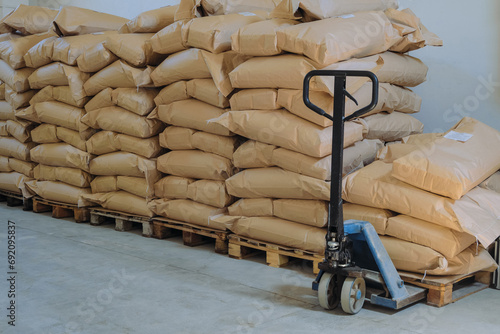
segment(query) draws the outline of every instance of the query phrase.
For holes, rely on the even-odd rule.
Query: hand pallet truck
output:
[[[344,122],[357,118],[374,109],[378,102],[379,83],[376,75],[368,71],[347,71],[319,70],[308,73],[304,80],[303,100],[306,106],[318,114],[325,117],[333,122],[331,181],[331,190],[329,206],[329,215],[326,239],[325,261],[319,264],[320,271],[316,279],[313,283],[313,290],[318,291],[320,305],[327,310],[335,309],[340,303],[344,312],[351,314],[357,314],[362,308],[366,298],[373,304],[393,309],[400,309],[426,298],[426,289],[413,286],[406,286],[398,273],[378,235],[373,226],[369,222],[357,221],[352,220],[343,222],[342,177],[344,134]],[[345,106],[346,96],[358,105],[354,97],[346,90],[346,82],[348,77],[368,77],[372,82],[372,100],[370,104],[345,118]],[[333,117],[311,102],[309,98],[309,89],[311,79],[320,76],[335,77],[334,92],[334,110]]]

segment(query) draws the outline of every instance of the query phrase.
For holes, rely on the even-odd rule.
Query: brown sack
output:
[[[390,114],[381,113],[379,114],[369,116],[363,119],[367,126],[368,132],[366,135],[366,139],[379,139],[388,142],[401,140],[402,138],[411,135],[423,133],[424,125],[419,120],[409,115],[399,112],[395,112]]]
[[[192,47],[201,48],[213,53],[219,53],[231,50],[231,35],[236,32],[242,27],[257,22],[262,21],[262,18],[252,13],[239,13],[220,16],[213,16],[194,19],[189,26],[189,29],[187,37],[187,44]]]
[[[155,189],[155,196],[159,198],[176,199],[188,199],[188,187],[196,180],[174,176],[167,176],[156,183],[154,187]]]
[[[15,121],[9,120],[7,122],[7,130],[12,137],[16,138],[19,142],[24,143],[31,141],[31,131],[34,127],[33,123],[20,120]]]
[[[279,168],[264,168],[256,169],[246,170],[237,174],[226,181],[226,186],[229,194],[241,198],[270,198],[295,199],[329,200],[330,196],[330,183],[316,179],[291,172],[285,171]]]
[[[174,17],[175,21],[186,19],[191,19],[197,17],[201,17],[202,13],[201,0],[180,0],[180,3]]]
[[[5,91],[6,97],[5,95],[5,99],[12,107],[15,110],[20,108],[29,106],[30,99],[38,92],[34,91],[30,91],[32,90],[22,93],[18,93],[13,90],[8,86],[7,86]]]
[[[59,167],[78,168],[88,172],[91,159],[92,160],[93,156],[70,145],[60,143],[62,144],[44,144],[36,147],[31,150],[31,157],[32,161],[49,166]]]
[[[267,18],[272,11],[282,0],[254,0],[250,2],[243,2],[239,0],[202,0],[201,4],[204,10],[210,15],[226,15],[236,13],[251,12]]]
[[[21,3],[15,10],[4,19],[2,23],[10,27],[14,30],[18,30],[24,35],[29,35],[43,33],[47,32],[52,25],[52,23],[58,12],[58,10],[54,10],[43,7],[35,6],[28,6]]]
[[[75,131],[62,127],[58,127],[57,130],[57,135],[58,139],[79,149],[83,151],[87,151],[86,142],[86,141],[81,138],[81,134],[79,132]]]
[[[156,106],[165,105],[178,101],[188,99],[190,98],[187,92],[187,82],[183,81],[179,81],[168,86],[164,88],[160,91],[155,99],[154,99]]]
[[[144,178],[151,184],[153,184],[160,180],[161,176],[156,167],[156,160],[149,160],[131,153],[121,152],[116,152],[96,157],[90,164],[90,171],[92,175],[101,176],[127,176]]]
[[[262,199],[241,199],[232,205],[228,207],[228,212],[230,216],[256,217],[271,217],[274,215],[273,208],[273,199],[264,198]]]
[[[127,23],[127,19],[109,14],[98,12],[92,10],[71,6],[63,6],[60,10],[53,23],[55,30],[60,36],[81,35],[112,30],[119,30],[121,26]]]
[[[224,181],[199,180],[190,184],[188,187],[188,198],[196,202],[220,208],[224,208],[234,202],[234,198],[227,193],[225,183]]]
[[[97,94],[105,88],[136,88],[150,86],[152,85],[151,79],[151,75],[153,68],[149,67],[145,69],[143,68],[135,68],[120,60],[118,60],[100,71],[85,82],[84,88],[88,96],[93,96]]]
[[[189,150],[196,149],[192,143],[192,137],[196,130],[173,126],[171,126],[166,128],[164,132],[160,134],[160,145],[165,148],[172,150]]]
[[[190,20],[181,20],[171,24],[160,31],[151,38],[151,42],[154,52],[161,54],[171,54],[179,52],[187,49],[186,41],[188,28],[191,22]]]
[[[388,210],[379,209],[365,206],[348,203],[344,203],[343,207],[344,221],[351,220],[366,221],[372,224],[375,229],[379,235],[385,235],[389,218],[393,217],[395,214]]]
[[[241,143],[241,139],[234,137],[228,137],[216,135],[210,133],[202,132],[197,132],[192,135],[191,142],[194,147],[195,148],[208,153],[212,153],[232,160],[234,153]]]
[[[285,110],[275,110],[265,111],[254,110],[250,111],[231,111],[216,119],[210,121],[210,123],[220,125],[225,127],[230,131],[247,138],[278,146],[308,155],[321,158],[331,154],[331,140],[332,132],[331,128],[324,128],[309,122],[292,114]],[[353,122],[345,122],[344,148],[350,146],[356,142],[363,139],[363,126]]]
[[[323,254],[325,249],[325,240],[326,230],[319,228],[296,223],[276,218],[268,218],[262,217],[248,218],[242,217],[237,220],[232,229],[234,233],[240,236],[246,237],[260,241],[272,243],[283,246],[299,249],[316,253]]]
[[[182,222],[208,227],[212,227],[209,224],[209,218],[217,215],[224,214],[226,210],[187,200],[155,200],[149,203],[148,207],[158,215]]]
[[[35,70],[31,68],[23,68],[19,70],[15,70],[11,68],[9,64],[2,60],[0,60],[0,80],[12,88],[14,91],[19,93],[24,92],[30,89],[30,84],[28,79]]]
[[[0,86],[0,100],[5,100],[5,95],[6,85],[3,83],[1,83]]]
[[[113,89],[111,88],[105,88],[91,99],[85,106],[85,110],[88,112],[99,109],[109,107],[114,107],[115,105],[116,104],[112,101],[112,97]]]
[[[417,145],[428,145],[432,144],[438,139],[442,138],[445,135],[442,133],[426,133],[424,134],[419,134],[411,135],[402,139],[402,142],[406,144]]]
[[[85,114],[85,111],[82,109],[76,108],[63,103],[57,102],[44,102],[35,104],[35,108],[38,118],[41,122],[55,125],[78,131],[81,129],[81,122],[82,118]]]
[[[161,146],[160,147],[159,137],[157,136],[145,139],[138,139],[138,138],[122,134],[118,134],[116,137],[117,142],[116,142],[120,149],[121,150],[127,152],[136,154],[144,157],[148,159],[158,157],[163,150]]]
[[[3,173],[8,173],[13,171],[13,170],[9,165],[9,158],[0,156],[0,172]]]
[[[26,63],[24,59],[24,56],[30,49],[41,41],[52,36],[53,34],[44,33],[43,34],[28,36],[22,38],[18,38],[2,41],[0,43],[0,55],[1,59],[5,61],[11,68],[15,70],[20,69],[26,67]]]
[[[318,20],[334,17],[336,17],[363,11],[374,11],[385,10],[389,8],[398,9],[398,0],[337,0],[333,1],[327,0],[300,0],[300,7],[307,15],[313,19],[320,19]]]
[[[425,190],[455,199],[459,199],[473,188],[500,169],[500,157],[497,153],[496,144],[500,143],[500,132],[472,118],[466,117],[450,130],[444,138],[436,140],[434,144],[426,151],[419,150],[394,162],[393,174],[395,178]],[[448,136],[462,134],[473,136],[464,142],[452,138],[448,139]]]
[[[142,178],[123,176],[117,176],[117,187],[121,190],[126,191],[136,196],[143,197],[141,198],[149,199],[154,197],[154,188],[148,183],[146,179]]]
[[[243,144],[237,149],[233,155],[233,162],[235,167],[243,169],[254,168],[262,168],[274,166],[272,162],[273,151],[278,148],[276,146],[265,144],[257,141],[249,140]]]
[[[112,95],[112,99],[113,103],[127,110],[135,113],[141,116],[145,116],[155,109],[155,104],[154,99],[157,95],[159,91],[155,89],[141,88],[118,88],[113,91]]]
[[[116,192],[104,193],[99,193],[88,195],[82,196],[87,200],[97,204],[101,206],[106,209],[121,212],[123,212],[146,217],[153,217],[154,213],[147,208],[147,202],[144,198],[133,195],[127,192],[121,191]]]
[[[25,161],[30,161],[30,150],[37,145],[33,142],[23,143],[20,142],[14,138],[0,137],[0,156],[10,157],[13,158]]]
[[[101,193],[116,192],[119,190],[117,186],[117,177],[115,176],[99,176],[94,178],[94,179],[91,183],[92,194]]]
[[[36,164],[15,159],[11,158],[9,160],[9,165],[12,170],[19,173],[24,175],[30,178],[34,178],[34,169],[36,165]]]
[[[125,24],[120,30],[126,33],[155,33],[166,27],[174,22],[175,14],[179,6],[167,6],[144,12],[140,14],[130,21]]]
[[[159,120],[151,119],[138,115],[119,107],[109,107],[95,110],[89,112],[82,118],[82,122],[95,129],[99,129],[117,132],[140,138],[149,138],[159,134],[164,129],[164,125]]]
[[[293,53],[305,55],[323,67],[334,63],[352,58],[359,58],[385,52],[402,38],[392,25],[383,12],[363,12],[344,17],[326,19],[284,28],[277,31],[278,47],[283,50]],[[325,35],[324,31],[330,31],[335,33]],[[370,31],[369,36],[365,31]]]
[[[54,40],[53,47],[53,51],[51,59],[55,62],[59,61],[71,66],[77,66],[77,59],[89,49],[98,44],[102,43],[112,36],[118,36],[117,32],[106,32],[104,33],[100,32],[98,33],[65,37]]]
[[[500,172],[497,172],[481,184],[480,186],[483,188],[495,191],[499,193],[500,193]]]
[[[480,188],[475,188],[471,193],[460,200],[456,201],[425,191],[395,179],[392,175],[392,164],[387,164],[377,160],[372,164],[344,178],[343,183],[343,199],[349,202],[378,208],[387,209],[461,232],[467,232],[473,235],[487,248],[500,234],[500,226],[499,222],[500,211],[495,211],[494,202],[500,200],[499,194]]]
[[[326,226],[328,222],[328,203],[323,201],[299,200],[274,200],[273,205],[274,216],[283,219],[307,225],[321,228]]]
[[[230,160],[226,158],[217,155],[196,150],[190,151],[172,151],[158,158],[158,170],[164,173],[189,178],[213,180],[225,180],[234,174],[234,168]]]
[[[54,47],[54,42],[60,37],[56,36],[51,36],[41,41],[29,49],[24,55],[24,59],[26,67],[37,68],[44,66],[52,62],[52,58]]]
[[[150,41],[154,34],[143,33],[141,34],[116,34],[108,36],[104,43],[105,47],[121,59],[136,67],[143,67],[147,65],[158,65],[162,60],[159,55],[154,53]]]
[[[392,163],[396,160],[409,154],[418,149],[420,147],[417,145],[397,143],[391,144],[387,143],[387,145],[380,150],[377,154],[376,160],[382,161],[386,163]]]
[[[53,87],[52,92],[54,100],[74,106],[78,108],[83,108],[90,99],[86,97],[83,97],[79,94],[75,96],[73,94],[72,87],[68,86],[60,86],[58,87]],[[47,88],[51,86],[45,87]]]
[[[402,215],[389,218],[385,235],[394,237],[431,248],[442,254],[447,258],[451,259],[466,249],[476,241],[475,237],[467,233],[454,231],[425,221]]]
[[[220,108],[229,108],[229,100],[220,92],[212,79],[195,79],[187,82],[187,89],[188,95],[196,99]]]
[[[89,188],[92,180],[93,180],[93,176],[84,171],[78,169],[62,167],[55,167],[43,165],[39,165],[35,167],[34,174],[34,178],[39,181],[58,181],[66,183],[76,187],[85,188]]]
[[[30,181],[31,179],[22,174],[13,172],[14,173],[0,173],[0,189],[6,191],[18,194],[24,194],[23,190],[25,187],[25,182]]]
[[[89,48],[78,57],[77,62],[78,67],[82,72],[93,73],[97,72],[117,61],[118,57],[110,51],[104,47],[103,43],[100,43],[90,48]]]
[[[246,110],[271,110],[280,109],[282,106],[278,102],[278,91],[274,89],[246,89],[240,91],[236,93],[231,97],[230,102],[231,110],[235,111]]]
[[[48,200],[71,204],[76,205],[79,207],[86,207],[91,206],[91,203],[83,198],[83,195],[91,194],[91,188],[80,188],[76,187],[63,183],[59,182],[45,181],[31,181],[26,183],[28,190],[43,198]]]
[[[15,112],[11,105],[8,102],[4,101],[0,101],[0,120],[4,121],[11,120],[16,120],[16,117]]]
[[[227,97],[231,94],[234,89],[231,83],[229,75],[232,71],[247,60],[250,58],[232,51],[230,51],[219,54],[214,54],[204,51],[202,53],[204,57],[207,66],[216,85],[218,89],[223,95]]]
[[[31,135],[33,142],[40,143],[40,144],[49,143],[56,143],[60,141],[57,136],[57,126],[49,124],[44,124],[40,125],[31,131]]]
[[[7,122],[5,121],[0,121],[0,137],[6,137],[10,136],[7,130]]]
[[[86,143],[87,151],[91,154],[99,156],[102,155],[115,152],[120,150],[120,146],[117,140],[117,134],[111,131],[99,131],[89,139]]]
[[[223,136],[230,136],[231,132],[227,128],[222,125],[212,122],[207,122],[227,113],[224,109],[218,108],[200,101],[192,99],[175,102],[169,105],[163,105],[158,108],[158,113],[157,118],[165,123],[181,127],[185,127],[194,129]],[[156,117],[152,113],[149,118]]]
[[[277,36],[277,30],[292,26],[297,24],[300,22],[294,20],[280,19],[272,19],[247,25],[241,28],[231,36],[232,44],[232,49],[236,52],[250,56],[271,56],[280,54],[283,51],[278,47]]]

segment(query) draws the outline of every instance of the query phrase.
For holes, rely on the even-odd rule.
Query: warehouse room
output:
[[[390,333],[497,332],[499,326],[500,292],[500,43],[499,2],[382,0],[168,0],[129,1],[61,0],[4,0],[0,2],[0,289],[0,333],[289,333],[333,332]]]

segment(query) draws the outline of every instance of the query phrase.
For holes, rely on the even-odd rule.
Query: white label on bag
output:
[[[444,136],[444,138],[462,142],[466,142],[472,138],[473,136],[472,134],[464,133],[459,133],[454,131],[450,131],[447,135]]]

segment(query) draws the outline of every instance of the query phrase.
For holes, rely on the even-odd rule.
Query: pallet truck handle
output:
[[[321,76],[346,77],[368,77],[372,82],[372,99],[369,105],[355,112],[351,115],[344,118],[344,121],[348,121],[363,115],[374,109],[378,103],[379,87],[379,82],[377,76],[373,73],[369,71],[359,71],[321,70],[316,70],[308,73],[305,78],[304,81],[303,100],[305,105],[316,113],[333,121],[333,117],[317,106],[310,101],[310,82],[313,77]]]

